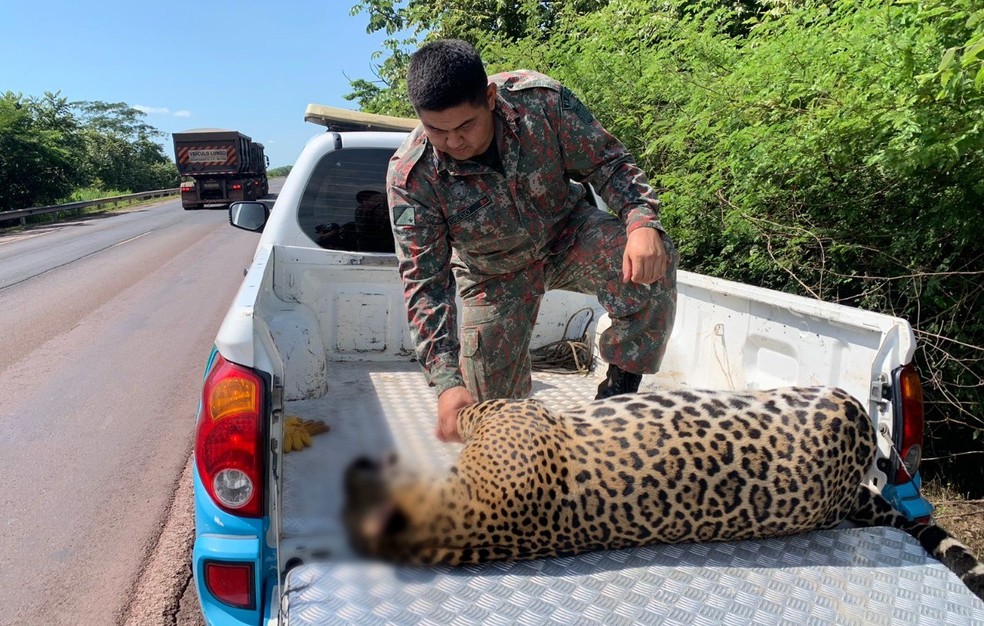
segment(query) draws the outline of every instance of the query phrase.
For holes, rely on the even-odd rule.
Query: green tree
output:
[[[75,127],[64,116],[63,102],[55,95],[47,93],[41,101],[28,99],[7,91],[0,100],[0,211],[52,204],[83,182],[79,169],[78,155],[73,151]]]
[[[72,102],[58,93],[47,92],[40,98],[28,98],[8,92],[0,100],[0,209],[6,210],[58,203],[80,188],[142,191],[176,186],[178,178],[175,166],[165,155],[162,146],[155,141],[164,134],[142,121],[143,113],[122,103],[88,102]]]
[[[345,97],[357,102],[362,110],[393,115],[413,115],[406,93],[405,76],[410,54],[423,42],[436,38],[460,38],[476,44],[490,33],[503,40],[515,41],[530,38],[546,41],[562,16],[570,13],[585,14],[607,4],[609,0],[559,0],[552,2],[533,0],[362,0],[352,8],[352,14],[366,13],[369,19],[367,32],[385,32],[389,37],[384,44],[385,52],[376,53],[374,59],[387,55],[376,69],[377,80],[358,79],[351,82],[353,91]]]
[[[165,134],[143,121],[144,113],[124,103],[110,103],[95,101],[74,102],[84,128],[83,135],[89,172],[95,184],[104,188],[129,189],[135,192],[174,186],[178,180],[176,172],[155,138],[162,138]]]
[[[413,114],[406,97],[405,76],[410,53],[425,41],[437,38],[460,38],[471,42],[485,52],[487,62],[495,60],[492,50],[495,44],[517,45],[525,51],[542,44],[558,42],[553,33],[560,31],[561,39],[567,35],[562,30],[572,17],[587,16],[602,10],[611,4],[617,12],[627,3],[610,0],[556,0],[549,2],[538,0],[360,0],[352,9],[352,14],[365,13],[369,19],[367,32],[385,32],[389,37],[384,44],[384,51],[375,52],[374,58],[386,57],[376,68],[376,80],[357,79],[351,82],[353,91],[345,97],[357,101],[363,110],[398,115]],[[721,9],[727,21],[725,31],[732,34],[746,34],[753,18],[766,12],[778,15],[787,11],[795,0],[716,0],[712,2],[646,2],[649,12],[679,16],[702,12],[710,6]],[[527,60],[509,68],[529,68],[532,64]],[[636,32],[635,24],[629,24],[630,30]]]

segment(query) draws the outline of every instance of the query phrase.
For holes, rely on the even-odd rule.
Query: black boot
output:
[[[602,399],[621,394],[637,392],[642,379],[642,375],[630,373],[623,370],[614,364],[609,364],[608,372],[604,381],[599,385],[596,400]]]

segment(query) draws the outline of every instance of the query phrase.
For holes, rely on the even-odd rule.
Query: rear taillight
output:
[[[912,363],[900,368],[894,372],[892,390],[895,415],[895,447],[897,452],[895,484],[909,482],[915,475],[921,462],[924,424],[924,413],[923,398],[920,379],[918,373]]]
[[[236,183],[231,186],[232,191],[233,190],[240,190],[242,189],[242,185],[238,183]]]
[[[182,183],[180,186],[180,191],[183,193],[192,192],[194,189],[194,183]]]
[[[201,414],[198,422],[195,443],[195,458],[200,477],[208,493],[218,506],[227,512],[240,516],[259,517],[263,515],[263,380],[251,370],[227,361],[219,355],[204,383]]]
[[[205,586],[212,595],[220,601],[231,606],[244,609],[255,609],[253,570],[253,563],[246,563],[205,561],[203,566]]]

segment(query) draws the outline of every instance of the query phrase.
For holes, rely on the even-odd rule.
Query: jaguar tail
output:
[[[955,573],[974,594],[984,601],[984,566],[974,555],[970,549],[939,526],[910,520],[892,506],[890,502],[872,488],[863,484],[858,490],[858,498],[854,513],[849,516],[850,520],[862,526],[890,526],[904,531],[916,539],[927,552],[939,560],[942,564]]]

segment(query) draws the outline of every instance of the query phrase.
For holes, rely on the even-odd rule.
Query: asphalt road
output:
[[[229,227],[225,210],[184,211],[177,200],[167,200],[122,214],[108,214],[0,236],[0,564],[0,624],[119,624],[145,600],[146,588],[138,594],[138,581],[145,580],[168,521],[177,516],[191,523],[185,471],[189,459],[203,367],[216,332],[256,246],[258,235]],[[188,545],[164,549],[174,568],[187,567]]]

